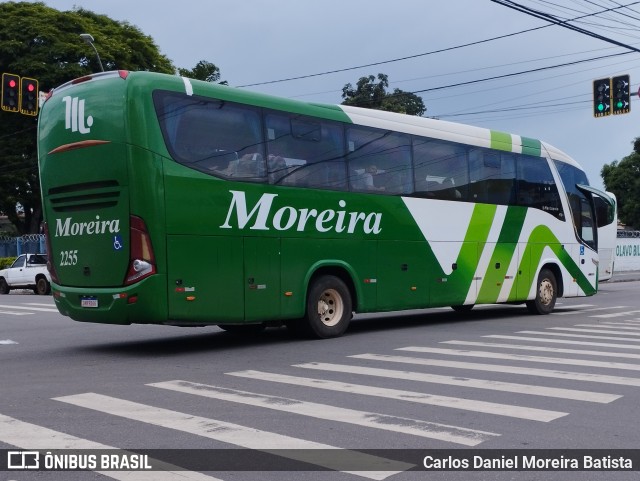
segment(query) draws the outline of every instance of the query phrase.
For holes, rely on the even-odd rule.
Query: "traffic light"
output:
[[[20,113],[27,115],[37,116],[39,103],[38,81],[32,78],[22,77],[21,82]]]
[[[624,75],[613,77],[611,82],[612,90],[611,100],[612,104],[612,111],[613,115],[625,114],[630,112],[630,75]]]
[[[3,111],[14,112],[19,112],[20,92],[20,77],[14,74],[4,73],[2,75],[2,92],[1,107]]]
[[[594,117],[601,117],[611,115],[611,79],[609,78],[593,80],[593,109]]]

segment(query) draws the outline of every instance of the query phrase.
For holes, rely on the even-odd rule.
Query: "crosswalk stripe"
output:
[[[375,354],[362,354],[360,355],[348,356],[353,358],[420,365],[456,368],[523,375],[545,377],[579,381],[594,382],[630,386],[636,386],[640,387],[640,378],[635,378],[574,372],[512,366],[453,361],[449,361]]]
[[[278,374],[252,370],[231,372],[225,374],[252,379],[328,390],[404,401],[483,413],[544,422],[548,422],[564,416],[568,413],[511,405],[473,400],[463,398],[435,395],[411,391],[400,390],[311,378]]]
[[[576,328],[564,327],[551,327],[546,329],[557,331],[579,332],[583,333],[606,334],[617,334],[625,336],[640,336],[640,333],[627,332],[623,331],[608,330],[592,329]]]
[[[587,309],[573,310],[569,311],[565,311],[559,310],[561,311],[554,310],[553,314],[562,315],[570,315],[583,314],[589,312],[593,312],[614,309],[623,309],[631,307],[629,306],[614,306],[612,307],[596,307]]]
[[[597,339],[604,340],[610,340],[630,342],[640,342],[640,339],[634,339],[609,336],[599,336],[586,334],[566,333],[553,332],[543,331],[529,331],[518,331],[517,334],[532,334],[550,336],[577,338]]]
[[[632,321],[620,322],[605,321],[605,322],[601,323],[602,327],[609,326],[626,326],[627,329],[631,329],[640,330],[640,325],[637,323],[633,323]]]
[[[18,306],[6,305],[0,305],[0,308],[15,309],[20,310],[39,311],[54,312],[58,312],[57,308],[53,308],[31,307]]]
[[[591,304],[583,304],[567,305],[559,303],[557,303],[555,308],[553,312],[555,313],[559,310],[572,309],[579,309],[593,307],[595,306]]]
[[[339,422],[428,438],[469,446],[474,446],[500,435],[498,434],[436,423],[370,412],[361,411],[329,405],[303,401],[276,396],[267,395],[186,381],[176,380],[171,381],[148,384],[150,386],[182,392],[209,398],[228,401],[331,421]]]
[[[536,385],[522,384],[489,380],[475,379],[466,377],[438,375],[426,373],[404,371],[349,365],[313,362],[294,365],[296,367],[326,371],[366,375],[371,376],[457,386],[506,392],[591,402],[600,403],[609,403],[621,397],[621,395],[560,388],[555,388]]]
[[[635,345],[585,341],[562,339],[540,338],[523,336],[503,335],[487,335],[483,338],[502,339],[508,340],[527,341],[538,342],[542,343],[561,344],[601,347],[609,347],[623,349],[640,350],[640,345]],[[534,331],[520,331],[523,333],[548,334],[546,333],[537,333]],[[602,339],[602,337],[596,336],[586,336],[586,337],[598,339]],[[619,338],[615,338],[613,339],[620,340]]]
[[[5,345],[18,344],[18,342],[8,339],[6,340],[0,340],[0,345]]]
[[[35,313],[31,312],[20,312],[8,311],[0,310],[0,314],[4,314],[20,316],[28,315],[32,315]]]
[[[57,311],[55,304],[51,303],[44,303],[31,302],[27,303],[24,303],[24,305],[32,306],[47,307],[53,309]]]
[[[612,318],[626,316],[633,314],[635,314],[640,313],[640,310],[631,310],[633,311],[619,312],[620,313],[601,314],[594,316],[590,316],[588,317],[608,318]]]
[[[38,450],[61,450],[65,449],[76,450],[113,450],[117,448],[67,434],[0,414],[0,442],[23,449]],[[219,479],[196,472],[181,470],[177,467],[154,459],[149,459],[150,464],[156,469],[163,467],[163,471],[102,471],[96,470],[95,472],[114,479],[125,481],[179,481],[183,480],[200,481],[220,481]]]
[[[538,346],[520,345],[496,343],[465,341],[452,340],[440,342],[443,344],[497,348],[519,350],[523,350],[547,352],[573,354],[606,357],[611,357],[635,359],[640,359],[640,354],[598,351],[548,347]]]
[[[379,471],[349,471],[349,473],[372,479],[381,480],[412,467],[411,465],[353,451],[343,450],[332,446],[217,420],[152,406],[94,393],[82,394],[58,397],[54,400],[145,423],[192,434],[206,438],[268,453],[273,452],[280,456],[332,469],[340,465],[341,457],[362,466],[381,467]],[[307,450],[317,450],[334,449],[337,453],[330,458],[326,456],[318,456]]]
[[[622,324],[624,323],[616,323],[612,325],[608,323],[604,323],[600,324],[575,324],[574,327],[591,327],[609,330],[614,331],[612,330],[618,329],[626,331],[640,331],[640,327],[634,327],[627,325]],[[634,335],[640,335],[639,333]]]
[[[640,371],[640,364],[635,364],[615,362],[594,361],[590,360],[565,358],[559,358],[514,354],[498,353],[486,351],[475,351],[434,348],[413,346],[395,349],[402,351],[449,355],[453,356],[472,357],[491,359],[511,360],[541,363],[569,365],[595,367],[609,369],[616,369]]]

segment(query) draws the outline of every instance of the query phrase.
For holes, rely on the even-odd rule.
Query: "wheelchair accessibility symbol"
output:
[[[114,250],[119,251],[117,250],[122,250],[124,246],[123,247],[122,237],[119,235],[115,235],[113,239],[113,244]]]

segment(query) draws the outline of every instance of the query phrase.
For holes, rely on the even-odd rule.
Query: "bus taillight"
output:
[[[48,222],[43,222],[45,238],[47,253],[47,268],[50,274],[52,281],[58,284],[60,283],[57,274],[53,260],[53,249],[52,251],[48,227]]]
[[[124,283],[127,286],[156,273],[156,268],[154,255],[150,237],[144,221],[140,217],[134,216],[130,216],[130,261],[128,271]]]

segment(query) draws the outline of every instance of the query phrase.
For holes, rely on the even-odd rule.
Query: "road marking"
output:
[[[20,312],[6,311],[0,310],[0,314],[4,314],[21,316],[26,315],[32,315],[35,313],[31,312]]]
[[[640,330],[640,325],[637,323],[632,322],[634,321],[618,322],[606,321],[601,324],[598,324],[603,327],[614,326],[628,326],[624,328],[627,329],[633,329]]]
[[[5,345],[18,344],[18,342],[8,339],[6,340],[0,340],[0,345]]]
[[[113,450],[117,448],[81,438],[26,422],[0,414],[0,442],[23,449],[40,450]],[[102,471],[96,470],[95,472],[114,479],[125,481],[169,481],[182,480],[205,481],[220,481],[219,479],[196,472],[182,470],[178,467],[155,459],[149,459],[149,463],[156,469],[162,467],[162,470],[152,471]],[[20,475],[15,478],[22,478],[22,472]]]
[[[359,366],[312,362],[293,366],[309,369],[346,373],[359,374],[380,377],[450,385],[507,392],[591,402],[600,403],[609,403],[623,396],[614,394],[548,387],[537,385],[531,385],[453,376],[438,375],[425,373],[366,367]]]
[[[636,359],[640,359],[640,354],[598,351],[561,348],[522,345],[504,344],[498,343],[463,341],[452,340],[450,341],[443,341],[442,344],[447,344],[467,346],[489,347],[519,350],[526,350],[547,352],[573,354],[607,357],[625,358]],[[609,347],[613,346],[616,347],[618,346],[613,344],[608,346]]]
[[[599,339],[604,340],[612,340],[630,342],[640,342],[640,339],[634,339],[624,338],[609,336],[601,336],[582,334],[566,333],[562,333],[543,331],[518,331],[517,334],[536,334],[548,336],[568,337],[577,338]]]
[[[37,311],[52,312],[57,312],[59,311],[55,308],[32,307],[17,306],[5,305],[0,305],[0,308],[16,309],[21,310]]]
[[[594,305],[588,304],[565,305],[560,305],[562,304],[558,303],[555,308],[553,312],[553,313],[557,313],[558,310],[577,309],[587,308],[590,307],[594,307]]]
[[[433,439],[469,446],[475,446],[500,435],[498,434],[437,423],[370,412],[361,411],[329,405],[303,401],[287,398],[243,391],[187,381],[176,380],[165,382],[147,384],[150,386],[177,391],[214,399],[222,400],[311,417],[324,420],[344,423]]]
[[[629,311],[617,313],[605,314],[593,316],[588,316],[590,317],[605,318],[611,318],[620,317],[633,314],[640,313],[640,310],[632,310],[634,311]]]
[[[617,334],[625,336],[640,336],[640,333],[636,333],[630,332],[609,330],[589,329],[578,328],[562,327],[551,327],[546,329],[557,331],[579,332],[588,333],[611,334]]]
[[[634,327],[627,325],[622,324],[624,323],[615,323],[615,325],[611,325],[607,323],[600,324],[577,324],[573,326],[578,327],[591,327],[612,330],[618,329],[626,331],[640,331],[640,327]],[[640,335],[639,333],[634,335]]]
[[[537,356],[514,354],[498,353],[486,351],[475,351],[421,347],[407,347],[395,349],[401,351],[405,351],[466,357],[475,357],[479,358],[509,360],[554,364],[594,367],[609,369],[631,370],[640,371],[640,365],[636,364],[613,362],[597,361],[578,359]]]
[[[380,467],[380,471],[348,471],[349,473],[372,479],[381,480],[410,468],[412,465],[344,449],[324,444],[292,437],[213,419],[193,415],[93,393],[82,394],[53,398],[55,400],[140,422],[188,433],[222,442],[269,453],[273,451],[280,456],[332,469],[340,464],[343,459],[362,466]],[[337,453],[332,457],[316,455],[308,450],[335,449]]]
[[[512,366],[453,361],[449,361],[375,354],[362,354],[360,355],[347,356],[354,358],[419,365],[445,367],[492,372],[496,372],[513,374],[554,378],[570,380],[611,384],[640,387],[640,378],[635,378],[584,373]]]
[[[569,315],[582,314],[588,312],[593,312],[605,310],[629,308],[631,306],[616,306],[612,307],[597,307],[588,309],[584,309],[573,311],[556,312],[555,309],[553,313],[559,315]]]
[[[584,346],[610,347],[622,349],[640,350],[640,345],[617,344],[613,343],[607,343],[587,341],[543,338],[538,338],[522,336],[498,335],[486,335],[485,338],[489,338],[510,340],[529,341],[546,343],[559,344],[579,345]],[[583,337],[602,339],[598,336],[580,336]],[[525,333],[536,333],[535,331],[521,331]],[[548,334],[546,333],[537,333],[539,334]],[[620,338],[612,338],[618,340]]]
[[[567,415],[568,413],[497,403],[487,402],[462,398],[436,395],[424,393],[348,383],[319,379],[285,375],[252,370],[231,372],[225,374],[246,378],[328,390],[397,400],[470,411],[530,420],[544,422],[548,422]]]

